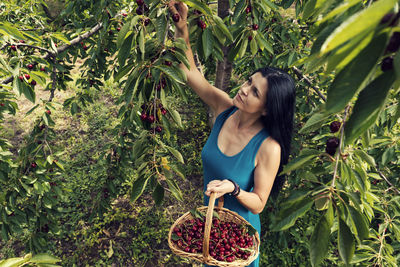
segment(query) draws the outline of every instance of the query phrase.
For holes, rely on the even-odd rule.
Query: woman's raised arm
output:
[[[188,7],[184,3],[172,0],[169,3],[169,8],[176,26],[176,37],[184,39],[187,45],[186,55],[190,65],[190,70],[183,64],[179,65],[183,69],[187,76],[188,84],[205,103],[213,110],[215,115],[217,115],[226,109],[232,106],[233,102],[227,93],[211,85],[204,77],[196,67],[190,44],[188,27],[187,24]]]

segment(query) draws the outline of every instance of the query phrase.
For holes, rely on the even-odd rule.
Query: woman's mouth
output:
[[[240,102],[244,103],[243,100],[239,94],[239,93],[236,95]]]

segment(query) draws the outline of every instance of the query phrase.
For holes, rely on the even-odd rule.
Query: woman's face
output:
[[[239,109],[245,112],[250,113],[258,113],[261,115],[266,115],[266,110],[265,108],[267,91],[268,87],[268,82],[266,78],[264,78],[260,72],[258,72],[249,77],[248,81],[243,84],[237,94],[233,100],[235,106]]]

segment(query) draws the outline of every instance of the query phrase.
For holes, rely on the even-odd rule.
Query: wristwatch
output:
[[[227,193],[230,195],[234,197],[238,196],[240,192],[240,188],[238,184],[234,181],[230,179],[226,179],[228,180],[234,184],[234,189],[231,193]]]

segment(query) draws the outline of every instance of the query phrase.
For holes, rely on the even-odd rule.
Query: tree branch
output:
[[[321,98],[326,102],[326,97],[319,91],[319,87],[313,85],[311,80],[303,74],[302,73],[298,68],[294,66],[293,69],[293,70],[298,77],[300,79],[304,79],[317,93],[320,97]]]
[[[70,44],[63,45],[58,48],[57,48],[56,52],[52,52],[48,50],[48,53],[44,56],[41,58],[46,60],[59,54],[63,52],[72,46],[73,46],[81,42],[81,41],[90,37],[96,33],[103,27],[103,23],[97,23],[99,24],[95,25],[92,29],[85,33],[75,38],[70,41]],[[13,81],[13,76],[10,77],[2,81],[1,84],[7,84]],[[20,45],[22,44],[17,44]]]

